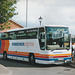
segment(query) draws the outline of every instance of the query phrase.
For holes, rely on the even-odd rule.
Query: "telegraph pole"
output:
[[[26,0],[26,26],[27,28],[28,16],[28,0]]]

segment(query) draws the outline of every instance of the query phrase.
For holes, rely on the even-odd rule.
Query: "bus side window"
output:
[[[26,31],[22,30],[24,31],[17,31],[16,34],[16,39],[26,39],[27,37]]]
[[[1,32],[0,34],[0,40],[1,38]]]
[[[38,38],[37,29],[31,29],[27,30],[27,39],[37,39]]]
[[[8,38],[8,33],[6,32],[4,33],[2,33],[1,36],[2,40],[7,40]]]
[[[45,37],[44,28],[39,28],[39,40],[40,48],[41,50],[45,50]]]
[[[16,39],[16,36],[15,32],[10,32],[9,35],[9,39]]]

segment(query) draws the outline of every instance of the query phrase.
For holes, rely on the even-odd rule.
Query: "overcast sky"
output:
[[[54,25],[52,24],[56,25],[54,24],[59,25],[68,25],[70,29],[70,33],[73,34],[75,34],[75,0],[28,0],[28,27],[31,26],[38,26],[40,24],[38,20],[39,17],[41,16],[43,18],[42,25]],[[25,27],[27,25],[25,24],[26,18],[26,0],[19,0],[16,5],[17,9],[16,7],[16,12],[18,12],[18,15],[13,17],[13,21],[14,20],[19,23],[23,26]]]

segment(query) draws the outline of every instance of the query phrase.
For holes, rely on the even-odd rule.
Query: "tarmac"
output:
[[[7,68],[0,64],[0,75],[12,75],[12,71],[8,70]],[[74,67],[75,67],[75,61],[72,61],[71,65]]]
[[[0,75],[12,75],[12,71],[8,70],[7,68],[0,64]]]

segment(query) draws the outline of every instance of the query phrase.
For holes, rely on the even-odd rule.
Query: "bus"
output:
[[[17,29],[9,30],[6,32],[4,32],[0,33],[0,53],[3,57],[3,59],[5,59],[9,58],[19,60],[26,61],[32,63],[46,64],[50,64],[63,63],[71,62],[72,59],[71,54],[71,42],[69,33],[69,29],[68,26],[62,25],[44,25],[46,26],[33,27],[29,28],[25,28]]]

